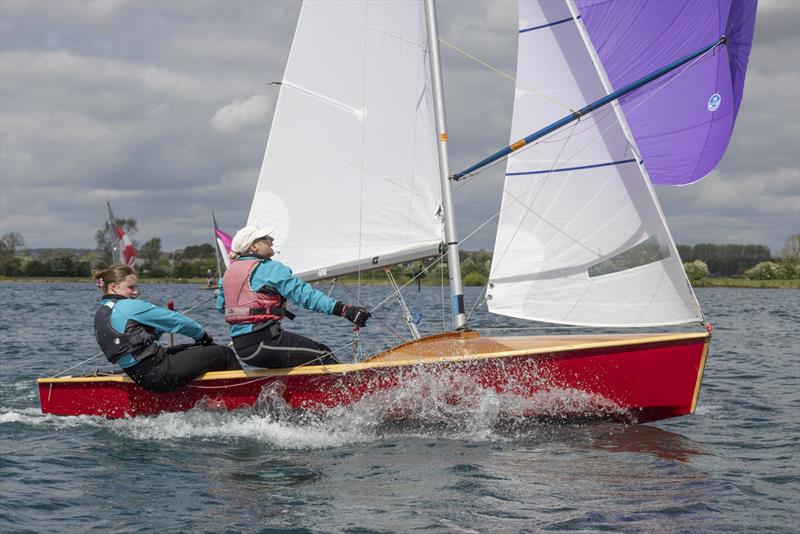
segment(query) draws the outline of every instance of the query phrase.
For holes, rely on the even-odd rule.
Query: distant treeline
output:
[[[110,249],[101,239],[105,234],[98,230],[98,250],[43,249],[29,250],[24,248],[24,239],[18,233],[7,233],[0,238],[0,275],[38,277],[89,277],[91,269],[109,265]],[[699,260],[707,264],[708,274],[714,277],[740,276],[758,264],[772,260],[797,263],[800,256],[800,236],[794,235],[789,237],[778,258],[773,258],[768,247],[760,245],[719,244],[677,245],[683,262],[689,263]],[[216,273],[215,247],[207,243],[189,246],[174,252],[162,252],[160,238],[152,238],[139,247],[137,269],[142,277],[196,278],[206,276],[209,270]],[[651,243],[645,243],[593,267],[595,276],[658,260],[668,253]],[[415,277],[428,283],[438,283],[441,278],[448,279],[448,269],[446,260],[435,262],[436,257],[392,267],[392,273],[401,283]],[[469,251],[462,250],[460,254],[463,281],[465,285],[484,285],[488,279],[493,255],[487,250]],[[381,283],[388,279],[382,268],[360,273],[360,280]],[[347,280],[355,279],[352,274]]]
[[[105,267],[110,264],[111,251],[100,244],[97,250],[77,249],[24,249],[24,239],[18,233],[7,233],[0,238],[0,275],[14,277],[84,277],[89,278],[92,269]],[[138,247],[137,270],[142,277],[196,278],[206,276],[209,270],[216,271],[216,262],[214,258],[214,246],[209,244],[192,245],[173,252],[161,252],[161,238],[153,238]]]
[[[705,262],[712,276],[726,277],[740,275],[748,269],[761,262],[768,261],[772,259],[769,247],[761,245],[715,244],[706,243],[692,246],[682,245],[677,246],[680,255],[683,262],[691,262],[698,260]]]

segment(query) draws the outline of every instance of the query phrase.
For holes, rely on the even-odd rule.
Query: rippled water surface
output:
[[[697,293],[715,331],[696,415],[651,424],[507,425],[495,418],[495,398],[476,399],[476,409],[455,421],[447,412],[412,427],[386,423],[370,402],[315,417],[293,413],[276,403],[229,413],[202,410],[127,420],[42,416],[34,379],[56,373],[98,353],[91,329],[97,294],[89,284],[0,283],[0,531],[83,531],[502,532],[574,531],[655,532],[795,532],[800,518],[800,292],[792,290],[702,289]],[[344,320],[304,313],[291,327],[336,347],[345,347],[353,335]],[[366,352],[375,352],[405,333],[395,306],[385,304],[362,333]],[[145,285],[143,297],[160,304],[173,297],[179,310],[210,300],[211,293],[189,285]],[[405,295],[413,313],[423,310],[422,333],[442,329],[440,288],[425,288]],[[502,327],[514,333],[555,332],[560,329],[531,327],[524,322],[492,316],[479,305],[469,322],[489,334]],[[224,323],[208,301],[190,313],[220,340],[227,339]],[[361,288],[361,297],[373,307],[389,294],[386,287]],[[421,390],[415,407],[440,410]],[[336,288],[334,297],[354,302],[355,289]],[[468,305],[476,300],[477,289],[467,288]],[[104,367],[97,358],[80,370]]]

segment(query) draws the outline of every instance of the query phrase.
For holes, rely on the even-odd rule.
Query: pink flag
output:
[[[218,228],[214,228],[217,244],[226,267],[230,266],[230,259],[229,254],[231,250],[232,246],[232,240],[231,236],[227,234]]]

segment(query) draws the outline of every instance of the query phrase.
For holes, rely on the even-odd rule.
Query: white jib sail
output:
[[[654,326],[701,321],[701,313],[655,199],[615,113],[609,105],[509,158],[490,279],[488,307],[492,313],[553,323],[595,326]],[[522,1],[520,5],[520,25],[518,63],[518,86],[515,97],[511,137],[515,141],[570,113],[560,102],[577,109],[607,94],[566,3]],[[532,87],[553,98],[550,100],[525,88]]]
[[[279,260],[292,267],[298,276],[311,280],[436,254],[442,240],[441,197],[423,8],[420,2],[306,1],[303,5],[280,92],[265,155],[248,222],[272,228]]]

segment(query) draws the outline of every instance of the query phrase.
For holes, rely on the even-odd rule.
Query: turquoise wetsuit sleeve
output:
[[[222,278],[220,277],[218,280],[217,288],[216,303],[215,307],[220,313],[224,313],[224,298]]]
[[[307,283],[294,276],[289,268],[279,262],[271,261],[262,262],[254,271],[251,278],[251,287],[256,291],[266,286],[273,288],[288,300],[306,309],[322,313],[331,314],[336,301]]]
[[[112,326],[113,322],[113,316],[118,310],[124,317],[123,329],[126,322],[130,320],[155,329],[159,333],[179,333],[197,340],[203,336],[204,330],[200,324],[184,315],[153,304],[146,301],[129,299],[117,303],[112,314]]]

